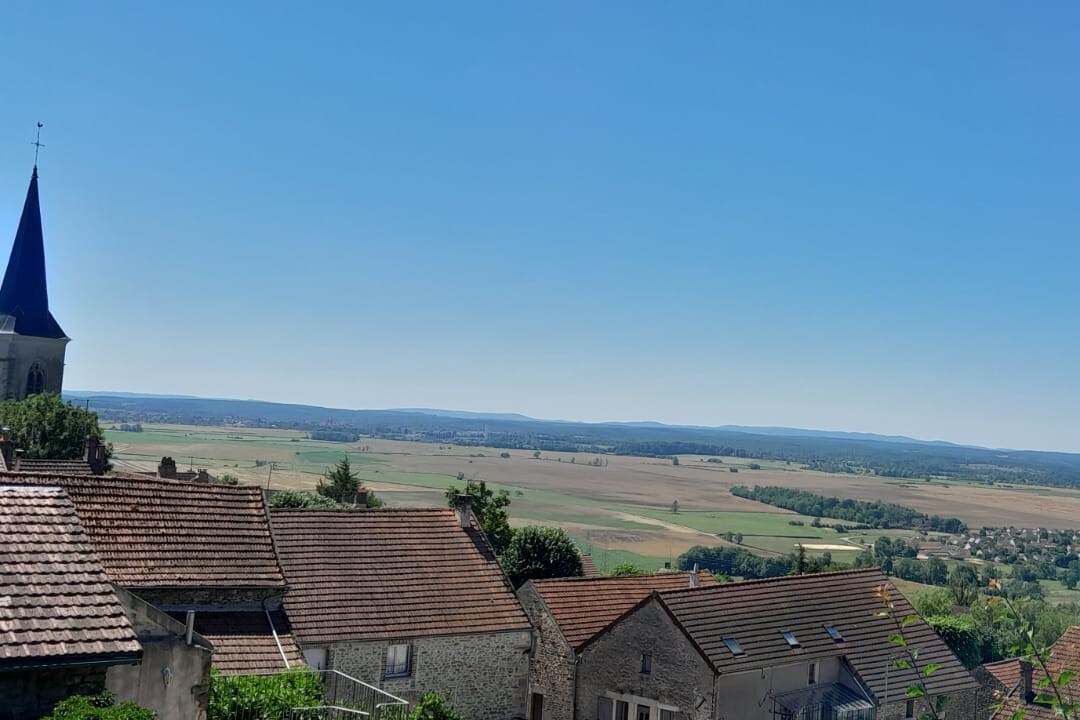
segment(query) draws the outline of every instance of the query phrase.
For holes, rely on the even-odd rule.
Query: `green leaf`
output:
[[[900,623],[901,627],[905,627],[910,624],[915,622],[919,619],[917,615],[908,615],[902,619]]]
[[[1075,678],[1076,674],[1074,671],[1064,671],[1059,675],[1057,680],[1057,684],[1059,688],[1063,687],[1067,685]]]
[[[906,693],[907,697],[926,697],[926,692],[921,686],[917,685],[912,685],[907,688]]]
[[[908,643],[901,634],[894,634],[889,636],[889,641],[895,644],[903,647],[907,647]]]
[[[926,666],[923,671],[923,676],[928,677],[942,666],[939,664],[931,663]]]

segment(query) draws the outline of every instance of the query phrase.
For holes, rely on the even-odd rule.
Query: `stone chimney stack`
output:
[[[84,459],[90,467],[93,474],[100,475],[104,473],[105,469],[105,447],[98,438],[88,434],[85,441],[84,452]]]
[[[1037,695],[1033,689],[1033,666],[1031,662],[1026,660],[1020,660],[1021,689],[1023,690],[1023,698],[1025,703],[1031,703]]]
[[[354,507],[365,508],[367,507],[367,499],[368,491],[364,488],[359,488],[354,497]]]
[[[465,494],[457,494],[454,499],[454,506],[460,527],[464,529],[468,529],[472,527],[472,496]]]
[[[695,588],[699,587],[700,583],[699,567],[696,562],[690,575],[690,587]]]
[[[206,469],[199,469],[196,474],[195,481],[203,483],[210,483],[210,475]]]
[[[175,461],[170,457],[163,457],[157,468],[157,477],[165,479],[176,479],[177,475],[177,467]]]
[[[9,427],[4,427],[0,429],[0,455],[2,455],[4,466],[10,470],[14,468],[15,459],[14,444],[11,438]]]

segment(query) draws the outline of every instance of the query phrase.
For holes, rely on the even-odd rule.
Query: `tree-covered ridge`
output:
[[[796,489],[772,486],[756,486],[752,489],[741,485],[730,490],[734,495],[783,508],[814,517],[825,517],[864,524],[876,528],[894,528],[913,529],[952,533],[960,533],[968,531],[966,525],[956,517],[944,518],[936,515],[930,516],[902,505],[877,501],[870,502],[830,497]]]

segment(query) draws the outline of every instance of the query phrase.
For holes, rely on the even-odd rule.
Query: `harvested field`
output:
[[[1080,523],[1080,492],[1058,488],[991,486],[974,483],[931,482],[817,472],[784,463],[757,461],[762,469],[751,469],[748,459],[681,456],[679,465],[655,458],[544,452],[536,459],[531,451],[363,439],[355,444],[312,441],[303,433],[288,430],[148,425],[144,433],[107,432],[114,445],[118,470],[152,470],[163,455],[173,456],[181,467],[204,467],[217,476],[228,472],[243,481],[278,487],[313,489],[323,471],[346,454],[361,479],[391,506],[438,506],[444,503],[443,491],[462,475],[510,492],[511,523],[556,525],[564,528],[597,557],[619,562],[628,559],[654,567],[697,544],[724,545],[721,534],[738,533],[744,545],[764,554],[788,553],[800,542],[811,552],[854,552],[882,535],[901,537],[914,535],[911,531],[863,531],[839,535],[830,527],[812,527],[813,519],[729,494],[735,485],[779,485],[835,496],[900,503],[930,514],[959,517],[971,526],[1077,527]]]

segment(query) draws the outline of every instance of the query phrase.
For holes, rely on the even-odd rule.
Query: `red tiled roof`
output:
[[[35,474],[92,475],[93,473],[88,462],[84,460],[61,460],[16,458],[14,471]]]
[[[894,612],[899,619],[917,613],[878,568],[724,584],[702,590],[660,593],[659,598],[720,673],[740,672],[792,662],[843,655],[874,694],[882,701],[887,673],[890,687],[905,689],[915,679],[910,671],[891,667],[899,648],[888,639],[897,629],[892,620],[874,616],[885,608],[876,594],[877,587],[886,586],[896,607]],[[919,661],[923,666],[933,663],[941,666],[925,683],[932,694],[951,694],[976,688],[978,684],[943,641],[922,619],[905,626],[904,633],[911,646],[919,649]],[[734,638],[745,653],[736,657],[724,644],[724,637]],[[801,646],[794,649],[789,646],[780,631],[791,631]],[[822,626],[831,625],[842,634],[843,642],[834,641]]]
[[[146,478],[141,479],[91,476],[35,476],[23,474],[0,474],[0,482],[16,485],[57,485],[65,488],[102,563],[114,583],[127,588],[189,588],[284,587],[284,580],[276,559],[260,488],[253,486],[229,486]]]
[[[475,528],[462,530],[452,509],[335,510],[276,510],[271,511],[272,525],[281,565],[290,586],[284,603],[296,635],[306,643],[410,637],[524,629],[531,626],[484,536]]]
[[[981,666],[997,680],[1005,686],[1010,689],[1016,685],[1021,679],[1021,673],[1020,660],[1015,658],[993,663],[989,663]]]
[[[530,581],[558,624],[567,642],[576,650],[622,615],[644,600],[653,592],[689,588],[690,573],[664,573],[613,577],[567,578]],[[701,588],[718,584],[710,573],[700,573]]]
[[[583,577],[600,577],[601,575],[596,565],[594,560],[590,554],[582,554],[581,556],[583,572]]]
[[[286,669],[282,651],[290,668],[305,666],[302,654],[293,637],[285,614],[279,611],[270,613],[273,623],[273,630],[264,612],[260,611],[243,612],[196,612],[194,630],[214,645],[213,666],[224,675],[258,674],[279,672]],[[184,621],[184,613],[171,613],[177,620]],[[273,631],[278,633],[276,642]]]
[[[1053,708],[1043,705],[1025,702],[1021,678],[1020,660],[1014,659],[982,666],[1007,687],[1000,708],[992,718],[1011,718],[1015,712],[1024,711],[1026,720],[1051,720],[1056,717]],[[1052,646],[1048,666],[1051,672],[1055,677],[1066,669],[1080,674],[1080,626],[1071,626],[1065,632]],[[1052,692],[1045,688],[1040,688],[1039,684],[1046,676],[1036,662],[1032,675],[1032,689],[1034,693]],[[1078,681],[1074,680],[1066,689],[1067,700],[1075,701],[1080,693],[1077,688]]]
[[[60,488],[0,486],[0,671],[23,667],[88,662],[134,662],[143,653],[129,620],[85,534],[69,498]]]

